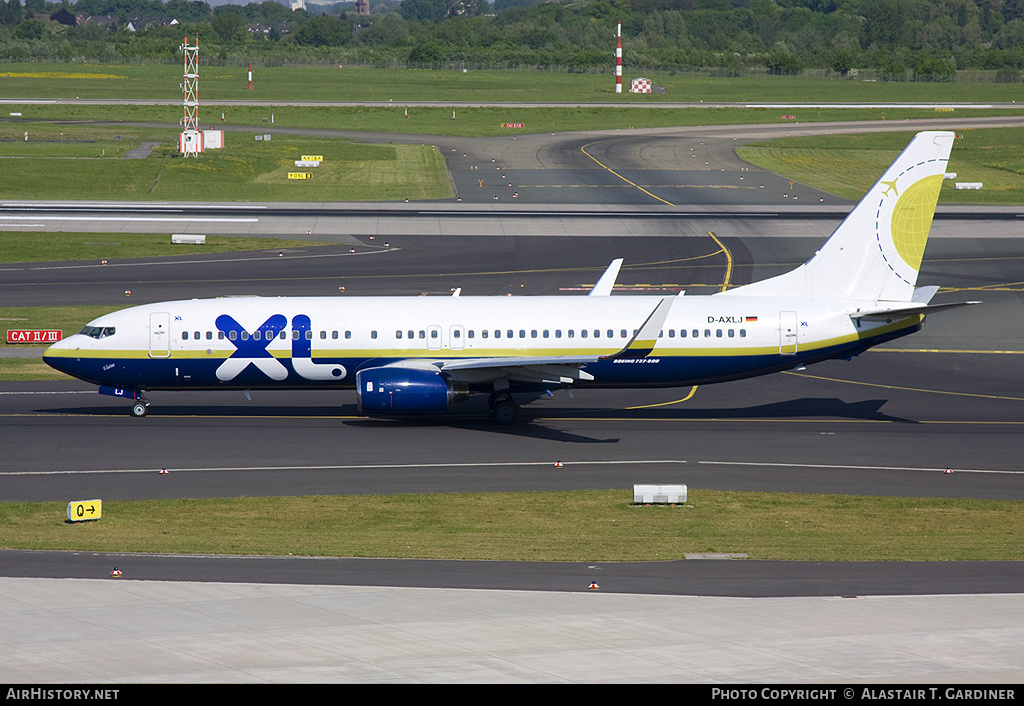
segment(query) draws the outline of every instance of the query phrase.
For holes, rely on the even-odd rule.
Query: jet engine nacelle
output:
[[[356,375],[356,384],[358,408],[361,412],[373,414],[421,414],[445,412],[450,404],[459,399],[450,381],[435,370],[399,367],[380,367],[361,370]]]

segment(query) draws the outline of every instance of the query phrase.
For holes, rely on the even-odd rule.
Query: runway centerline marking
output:
[[[708,231],[708,234],[715,242],[719,246],[726,256],[727,260],[727,269],[720,290],[721,292],[725,292],[730,285],[733,268],[733,259],[730,252],[720,240],[716,236],[713,232]]]
[[[666,406],[688,401],[694,396],[698,386],[695,385],[685,397],[680,399],[667,402],[627,407],[626,410],[633,410]]]
[[[726,465],[756,467],[803,468],[835,470],[854,470],[928,472],[938,472],[943,473],[947,470],[953,470],[957,473],[997,474],[1024,475],[1024,470],[978,469],[969,469],[942,467],[863,466],[859,465],[792,463],[722,461],[712,461],[697,461],[697,465]]]
[[[518,462],[487,462],[411,464],[370,464],[303,466],[254,466],[166,468],[169,473],[305,470],[313,471],[458,468],[552,467],[552,461]],[[802,468],[832,470],[853,470],[945,473],[947,467],[881,466],[842,464],[759,462],[718,460],[696,460],[696,465],[719,465],[776,468]],[[127,474],[158,473],[158,469],[154,467],[141,469],[108,469],[41,471],[17,471],[0,473],[0,477],[7,476],[32,476],[86,474]],[[562,461],[562,466],[617,465],[621,464],[644,465],[689,464],[687,460],[675,459],[653,460],[631,459],[616,460]],[[1000,469],[973,469],[955,468],[956,473],[1024,475],[1024,470]]]
[[[2,220],[21,220],[70,221],[130,221],[153,222],[192,222],[215,223],[219,222],[228,223],[257,223],[259,218],[192,217],[113,216],[26,216],[4,215]]]
[[[304,466],[258,466],[167,468],[168,472],[220,472],[302,470],[355,470],[459,468],[554,467],[554,461],[525,461],[521,462],[480,462],[397,464],[367,464]],[[19,475],[53,475],[123,473],[130,474],[159,472],[155,467],[143,469],[104,469],[82,470],[0,472],[0,477]],[[611,465],[615,464],[646,465],[687,464],[685,460],[673,459],[649,460],[634,459],[613,460],[565,461],[562,466]]]
[[[956,396],[972,397],[986,399],[995,399],[1013,401],[1024,401],[1024,398],[983,394],[914,388],[902,386],[845,380],[788,371],[781,371],[785,374],[809,379],[813,379],[846,384],[865,386],[904,391]]]
[[[591,146],[597,142],[586,144],[580,148],[585,155],[613,175],[655,199],[670,206],[675,206],[675,204],[669,202],[657,196],[614,171],[595,158],[586,151],[586,147]]]

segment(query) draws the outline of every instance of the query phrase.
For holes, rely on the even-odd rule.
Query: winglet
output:
[[[640,358],[648,356],[656,346],[657,340],[668,315],[675,297],[665,297],[660,300],[658,304],[626,346],[616,353],[602,358],[602,360],[625,358]]]
[[[610,296],[623,260],[624,259],[620,258],[612,261],[601,277],[588,294],[588,296]]]

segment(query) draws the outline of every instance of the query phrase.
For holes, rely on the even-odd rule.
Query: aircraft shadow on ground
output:
[[[837,398],[805,398],[741,407],[717,408],[647,408],[625,409],[591,408],[534,408],[523,405],[519,423],[506,427],[494,423],[485,409],[461,411],[431,416],[385,417],[360,416],[353,404],[323,406],[239,405],[154,405],[150,413],[154,417],[237,417],[298,419],[309,418],[337,418],[346,426],[446,427],[539,438],[585,441],[589,443],[613,443],[618,440],[595,440],[551,429],[547,424],[561,419],[586,420],[686,421],[755,419],[762,421],[802,419],[843,419],[917,424],[916,420],[890,415],[880,411],[887,399],[863,400],[849,403]],[[35,411],[45,414],[111,417],[129,416],[126,409],[107,406],[85,406],[40,409]],[[144,425],[146,419],[133,420]]]

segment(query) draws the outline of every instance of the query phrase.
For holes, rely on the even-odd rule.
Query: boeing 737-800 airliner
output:
[[[355,389],[360,412],[371,415],[440,413],[474,393],[489,394],[492,413],[500,423],[514,423],[520,410],[511,393],[582,387],[658,387],[698,385],[764,375],[834,358],[850,358],[877,344],[918,331],[926,313],[962,304],[928,305],[938,287],[914,288],[954,136],[951,132],[920,132],[809,261],[786,274],[709,296],[610,296],[621,260],[614,261],[587,297],[371,297],[235,298],[173,301],[139,306],[102,316],[46,351],[43,360],[58,370],[100,386],[100,393],[132,399],[132,415],[144,416],[150,403],[144,395],[150,390]]]

